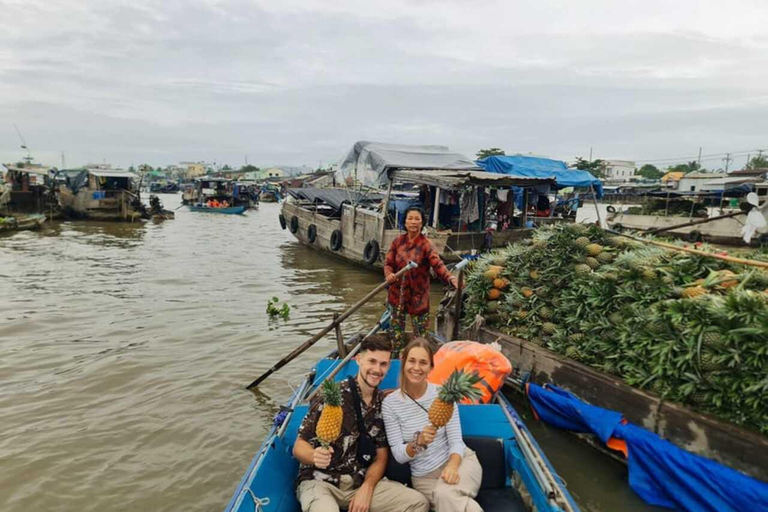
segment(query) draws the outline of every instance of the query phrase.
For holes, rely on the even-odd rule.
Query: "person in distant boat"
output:
[[[446,283],[456,288],[459,280],[450,273],[429,240],[422,232],[426,217],[419,206],[410,206],[405,213],[405,223],[406,233],[395,238],[390,247],[385,260],[384,271],[385,278],[389,282],[388,303],[391,315],[391,334],[394,338],[393,354],[398,357],[405,344],[405,335],[406,314],[411,316],[415,336],[423,336],[427,331],[429,316],[430,267],[437,276]],[[418,268],[412,269],[399,279],[395,279],[395,274],[407,265],[410,260],[418,264]]]
[[[316,430],[323,406],[321,398],[314,399],[299,429],[292,453],[300,463],[296,484],[297,497],[303,512],[338,512],[340,508],[353,512],[428,512],[429,504],[424,495],[397,482],[383,478],[389,454],[381,410],[383,395],[378,387],[390,367],[391,344],[384,336],[365,339],[356,358],[359,369],[356,377],[341,381],[342,409],[341,435],[327,448],[322,448],[316,437]],[[358,414],[365,430],[360,432]]]
[[[382,407],[382,414],[393,457],[401,464],[410,463],[412,487],[424,494],[436,512],[482,512],[482,508],[474,499],[478,494],[482,480],[482,468],[475,452],[467,447],[463,441],[458,408],[454,408],[452,417],[444,428],[436,429],[430,423],[428,411],[438,394],[440,387],[427,381],[427,377],[434,366],[434,347],[426,338],[415,338],[403,349],[400,373],[399,388],[385,398]]]
[[[227,201],[225,200],[223,200],[220,205],[220,207],[225,208],[229,207],[229,205]]]
[[[212,207],[215,208],[219,208],[220,206],[220,204],[218,200],[217,199],[213,199],[212,202]]]
[[[206,203],[207,206],[212,208],[213,206],[213,200],[209,199]]]

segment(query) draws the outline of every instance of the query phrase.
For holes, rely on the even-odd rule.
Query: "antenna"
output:
[[[33,160],[29,149],[20,131],[15,123],[13,125],[22,143],[20,147],[26,150],[27,154],[28,155],[22,159],[29,165],[32,161]]]

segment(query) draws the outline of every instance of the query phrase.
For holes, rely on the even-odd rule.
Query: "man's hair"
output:
[[[369,351],[367,350],[378,351],[384,351],[391,352],[392,348],[392,343],[386,335],[372,335],[363,341],[361,345],[360,352]]]

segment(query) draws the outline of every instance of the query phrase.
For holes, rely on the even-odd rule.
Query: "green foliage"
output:
[[[764,169],[768,168],[768,157],[763,156],[759,154],[758,156],[752,157],[745,167],[747,169],[753,170],[756,169]]]
[[[591,161],[584,159],[580,157],[576,157],[576,161],[571,167],[580,170],[584,170],[589,172],[595,176],[599,178],[605,178],[606,162],[601,159],[596,159]]]
[[[697,172],[707,172],[707,170],[702,168],[697,161],[691,161],[686,163],[674,165],[667,168],[667,172],[682,172],[686,173]]]
[[[279,299],[276,297],[272,297],[267,303],[266,311],[271,318],[274,318],[279,316],[284,319],[288,319],[290,315],[291,307],[287,303],[283,303],[282,307],[278,307]]]
[[[480,160],[487,157],[492,156],[505,156],[505,151],[501,149],[496,147],[491,147],[493,148],[480,149],[476,154],[477,159]]]
[[[653,180],[657,180],[664,176],[665,173],[653,165],[651,164],[644,164],[636,173],[636,175],[641,176],[645,178]]]
[[[768,433],[768,272],[732,265],[722,260],[662,249],[621,237],[611,237],[596,226],[562,224],[536,230],[532,239],[480,257],[468,271],[465,325],[474,321],[476,315],[494,319],[491,325],[502,332],[520,337],[624,380],[627,384],[647,390],[699,410],[719,415],[733,422]],[[491,264],[502,264],[501,276],[510,282],[493,309],[486,298],[491,285],[484,273]],[[599,244],[612,258],[586,258],[585,237],[590,244]],[[695,298],[680,298],[681,290],[701,287],[707,292]],[[768,250],[752,253],[751,258],[768,260]]]

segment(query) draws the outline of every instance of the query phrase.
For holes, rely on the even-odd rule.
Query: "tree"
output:
[[[480,160],[490,156],[505,156],[505,151],[501,149],[496,147],[484,149],[479,150],[476,154],[477,159]]]
[[[225,164],[222,168],[222,171],[229,171],[233,169],[229,166],[229,165]]]
[[[669,172],[682,172],[686,174],[699,171],[706,172],[700,165],[697,161],[691,161],[689,162],[668,167],[667,170]]]
[[[254,165],[248,164],[240,168],[241,173],[242,172],[258,172],[260,169]]]
[[[753,170],[756,169],[763,169],[768,168],[768,158],[763,156],[760,153],[758,156],[752,157],[745,167],[747,169]]]
[[[578,156],[575,163],[570,167],[580,170],[588,171],[596,177],[599,178],[605,178],[606,162],[601,159],[596,159],[591,161],[584,159]]]
[[[644,164],[636,173],[636,175],[641,176],[645,178],[653,180],[657,180],[661,178],[665,173],[659,170],[658,168],[651,164]]]

